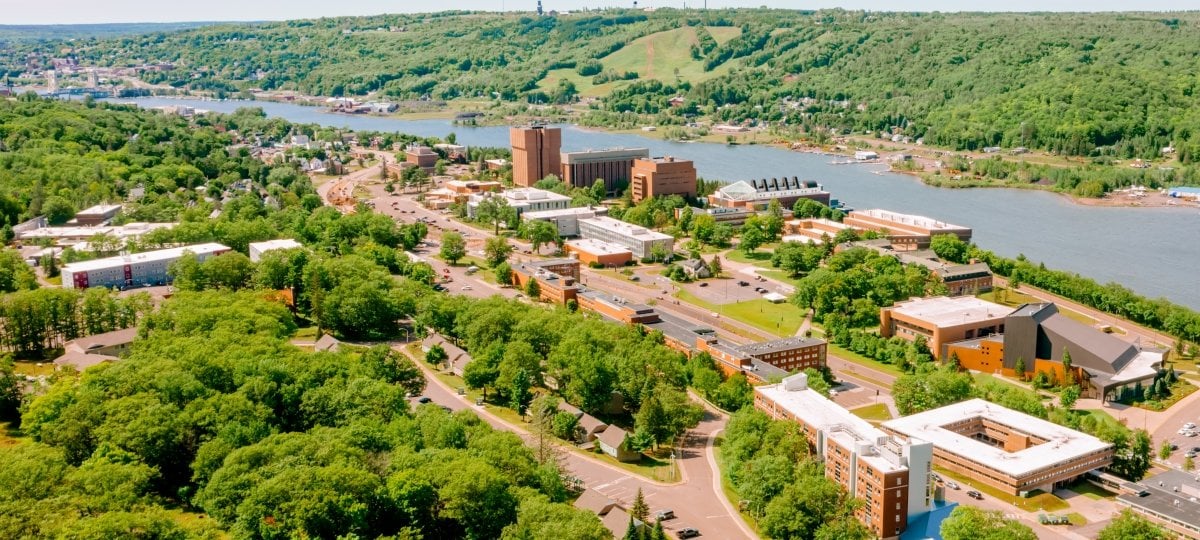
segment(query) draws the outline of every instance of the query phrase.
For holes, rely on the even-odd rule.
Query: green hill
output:
[[[654,12],[612,10],[555,17],[460,12],[310,20],[246,25],[224,25],[139,37],[14,44],[0,51],[0,75],[21,76],[28,54],[50,58],[67,46],[82,63],[108,65],[173,62],[177,70],[144,74],[146,81],[229,96],[252,89],[293,90],[316,95],[443,99],[497,97],[503,101],[567,104],[581,97],[604,98],[595,115],[653,114],[658,124],[684,123],[694,113],[720,122],[749,120],[801,127],[897,133],[955,150],[1021,146],[1102,159],[1158,158],[1162,148],[1173,147],[1181,165],[1200,159],[1200,117],[1195,40],[1200,13],[964,13],[958,14],[744,9],[706,11],[661,9]],[[686,96],[687,106],[671,109],[665,101],[676,94]]]

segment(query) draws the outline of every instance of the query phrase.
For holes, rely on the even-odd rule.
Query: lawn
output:
[[[16,361],[14,367],[14,372],[18,374],[34,377],[51,375],[54,371],[55,367],[53,362],[47,361],[38,362],[22,361]]]
[[[790,303],[775,304],[761,298],[757,299],[726,304],[714,304],[703,300],[685,290],[681,290],[674,295],[681,300],[733,319],[750,325],[775,335],[783,337],[795,335],[803,322],[803,314],[798,307]]]
[[[7,422],[0,422],[0,448],[8,447],[20,444],[24,439],[20,437],[17,430],[11,427],[11,424]]]
[[[1066,488],[1069,490],[1089,498],[1096,500],[1114,500],[1117,495],[1099,487],[1085,480],[1080,480]]]
[[[772,253],[765,251],[758,251],[748,254],[738,248],[727,252],[724,257],[729,260],[745,264],[749,264],[768,269],[774,268],[771,264]]]
[[[851,413],[861,418],[877,423],[887,421],[892,419],[890,412],[885,404],[880,403],[869,405],[850,410]]]
[[[1082,410],[1076,410],[1076,414],[1083,416],[1091,416],[1097,421],[1106,424],[1110,427],[1125,427],[1114,417],[1105,411],[1096,409],[1086,409]]]
[[[316,325],[303,328],[299,328],[293,336],[294,339],[304,339],[315,340],[317,337],[317,327]]]
[[[903,371],[894,365],[886,364],[859,354],[829,342],[828,347],[828,354],[845,360],[860,365],[898,377],[904,375]],[[883,385],[887,388],[891,385]]]
[[[990,497],[1001,500],[1030,512],[1057,512],[1069,509],[1070,505],[1055,495],[1037,490],[1032,491],[1029,497],[1021,497],[1008,494],[986,484],[976,483],[961,475],[935,466],[935,471],[944,478],[953,480],[959,484],[965,489],[969,486]]]

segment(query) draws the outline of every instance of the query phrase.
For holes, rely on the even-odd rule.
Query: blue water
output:
[[[670,142],[637,135],[613,134],[564,125],[563,150],[574,150],[648,146],[652,155],[668,155],[693,160],[701,177],[729,181],[768,177],[795,176],[820,182],[836,198],[857,209],[881,208],[933,217],[940,220],[973,228],[975,244],[1012,258],[1020,254],[1049,267],[1077,272],[1102,282],[1117,281],[1149,297],[1162,297],[1200,310],[1200,208],[1120,208],[1079,206],[1058,195],[1039,191],[1012,189],[949,189],[928,187],[914,177],[884,172],[884,165],[830,165],[831,157],[762,146]],[[268,115],[299,123],[440,137],[455,132],[458,143],[473,146],[508,147],[508,128],[453,126],[449,120],[406,120],[328,113],[322,108],[263,102],[212,101],[145,98],[133,100],[143,106],[182,105],[226,113],[244,106],[261,107]]]

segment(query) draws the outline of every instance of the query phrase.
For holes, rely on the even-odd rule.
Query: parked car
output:
[[[1183,425],[1183,429],[1193,430],[1196,428],[1196,424],[1192,423],[1193,422],[1188,422]]]
[[[1195,458],[1197,456],[1197,452],[1193,451],[1187,451],[1189,452],[1185,453],[1185,457],[1191,458]]]
[[[749,286],[749,282],[745,281],[740,281],[739,280],[738,285],[744,287]]]
[[[674,510],[667,509],[660,511],[656,514],[656,519],[662,521],[670,520],[675,518]]]
[[[633,275],[629,277],[630,281],[636,282],[640,281],[640,277],[636,275]]]
[[[689,527],[679,529],[677,536],[682,539],[692,538],[700,536],[700,533],[697,529]]]
[[[982,500],[983,497],[981,493],[977,491],[972,490],[967,492],[967,496],[978,500]]]
[[[471,291],[472,289],[473,288],[469,285],[465,285],[467,286],[463,286],[461,290],[464,291]]]

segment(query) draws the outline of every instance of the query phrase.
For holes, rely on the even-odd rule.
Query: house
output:
[[[468,353],[439,334],[433,333],[423,340],[421,344],[422,351],[428,353],[431,348],[436,345],[440,346],[446,352],[447,356],[446,362],[449,366],[449,370],[455,375],[462,376],[466,366],[472,359]]]
[[[712,274],[707,263],[701,259],[687,259],[678,263],[688,277],[692,279],[703,279],[711,277]]]
[[[614,508],[601,519],[603,525],[614,533],[614,538],[624,538],[628,530],[631,518],[635,528],[639,530],[645,525],[641,521],[634,519],[624,510],[620,508]]]
[[[602,517],[614,510],[617,506],[616,502],[594,489],[587,489],[574,503],[574,507],[581,510],[591,511]]]
[[[138,333],[136,328],[126,329],[78,338],[67,342],[64,347],[64,354],[52,361],[58,370],[68,366],[78,371],[83,371],[88,368],[102,363],[116,361],[129,350]]]
[[[314,351],[321,352],[337,352],[340,350],[341,342],[329,334],[325,334],[316,341],[314,345]]]
[[[610,426],[601,432],[597,439],[598,444],[603,452],[615,458],[621,462],[634,462],[641,460],[641,453],[630,449],[628,443],[628,433],[624,430],[615,426]]]
[[[574,415],[578,422],[578,431],[582,434],[581,438],[583,442],[590,442],[595,440],[599,434],[605,430],[609,425],[592,416],[585,413],[578,408],[564,401],[559,401],[557,408],[560,411]]]

